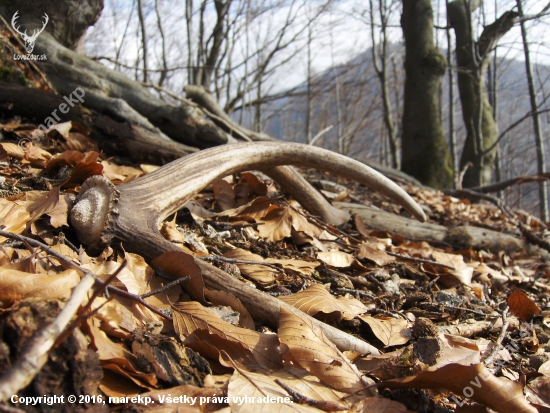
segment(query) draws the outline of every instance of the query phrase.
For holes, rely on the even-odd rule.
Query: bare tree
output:
[[[435,49],[433,37],[433,12],[429,0],[403,0],[403,11],[401,22],[405,39],[406,51],[405,68],[406,72],[402,144],[402,170],[418,179],[423,183],[436,188],[448,188],[452,186],[453,178],[453,173],[450,154],[447,145],[440,115],[440,86],[441,78],[445,71],[447,64],[444,56]]]
[[[521,17],[524,17],[522,2],[521,0],[516,0],[517,5],[520,18],[520,24],[525,60],[526,71],[529,94],[536,144],[538,173],[542,176],[546,172],[545,151],[545,146],[542,133],[538,111],[538,104],[533,75],[528,38],[524,20]],[[548,215],[548,200],[545,182],[539,182],[539,188],[540,210],[541,217],[545,222],[549,220]]]

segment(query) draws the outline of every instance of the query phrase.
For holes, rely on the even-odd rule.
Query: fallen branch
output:
[[[97,281],[93,276],[86,274],[77,285],[74,289],[69,300],[54,321],[37,331],[27,342],[20,356],[14,363],[0,378],[0,401],[5,401],[31,383],[31,382],[48,360],[49,353],[56,341],[63,333],[72,318],[76,313],[82,303],[86,298],[88,292]]]

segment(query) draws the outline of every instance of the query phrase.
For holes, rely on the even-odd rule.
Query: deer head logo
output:
[[[27,35],[27,30],[21,32],[17,26],[16,28],[16,20],[19,18],[18,11],[16,11],[12,18],[11,24],[13,28],[22,38],[24,40],[27,53],[32,53],[34,48],[36,39],[45,28],[49,20],[48,16],[45,12],[44,17],[43,27],[40,29],[34,29],[32,36]]]

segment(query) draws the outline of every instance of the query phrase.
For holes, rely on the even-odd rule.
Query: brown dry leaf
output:
[[[493,269],[484,263],[479,264],[474,270],[476,272],[481,274],[482,275],[489,275],[492,277],[491,278],[506,282],[509,279],[499,271]]]
[[[69,122],[56,123],[58,124],[53,125],[48,128],[48,134],[54,131],[56,131],[64,138],[68,138],[69,136],[70,131],[72,127],[72,122],[68,121]]]
[[[157,165],[144,164],[140,164],[139,167],[147,174],[153,172],[161,167]]]
[[[329,265],[335,267],[341,268],[345,268],[351,266],[355,262],[356,262],[353,256],[349,254],[345,253],[341,251],[333,250],[334,251],[322,252],[317,252],[317,258]]]
[[[0,301],[5,306],[25,298],[34,297],[39,297],[45,299],[65,299],[69,297],[73,288],[79,283],[80,277],[74,269],[64,271],[54,275],[42,274],[33,274],[0,267]]]
[[[268,258],[264,261],[271,264],[280,264],[283,268],[295,271],[305,275],[309,275],[313,274],[315,270],[319,265],[319,263],[315,261],[307,261],[296,259],[282,259]]]
[[[481,351],[476,341],[474,340],[459,336],[441,333],[439,336],[442,347],[437,357],[436,366],[438,367],[442,367],[447,364],[456,363],[468,366],[473,364],[477,364],[481,362]]]
[[[261,236],[271,241],[279,241],[286,237],[291,237],[292,219],[291,208],[287,207],[285,208],[277,208],[273,209],[266,215],[262,219],[265,225],[259,225],[258,230]]]
[[[259,178],[254,174],[250,172],[243,172],[240,177],[245,180],[252,189],[257,196],[265,196],[267,193],[267,185]]]
[[[212,186],[216,203],[216,208],[218,211],[222,211],[233,208],[235,204],[235,193],[232,186],[226,181],[222,179],[213,183]]]
[[[368,308],[363,305],[360,301],[353,298],[340,297],[337,299],[333,296],[320,284],[315,284],[301,292],[288,296],[280,296],[279,299],[308,314],[324,320],[328,320],[332,321],[344,319],[349,320],[360,314],[367,312]]]
[[[397,259],[396,258],[387,254],[386,252],[370,245],[364,242],[363,242],[360,247],[359,251],[355,255],[359,258],[364,258],[369,260],[381,266],[383,266],[393,262]]]
[[[25,193],[24,201],[16,201],[17,204],[24,205],[31,216],[30,223],[34,222],[42,216],[56,210],[55,214],[53,214],[56,218],[56,224],[63,223],[67,225],[68,206],[65,197],[60,197],[60,191],[59,187],[54,187],[49,192],[41,191],[30,191]]]
[[[278,277],[279,271],[264,265],[259,265],[236,263],[235,265],[239,268],[242,274],[250,278],[264,286],[272,284]],[[249,261],[266,262],[261,256],[239,248],[227,251],[223,257]]]
[[[276,335],[261,333],[238,327],[224,321],[213,311],[196,302],[174,303],[173,310],[174,328],[185,345],[202,354],[203,350],[210,353],[214,347],[218,353],[222,347],[233,360],[247,360],[251,358],[242,352],[242,348],[251,355],[255,365],[261,365],[271,368],[281,365],[281,356],[279,350],[279,342]],[[219,346],[221,341],[225,343],[232,342],[241,346]],[[218,355],[218,360],[223,361],[222,356]],[[246,364],[246,361],[240,364]]]
[[[298,211],[299,205],[296,201],[291,203],[295,206],[289,208],[289,212],[292,218],[292,226],[294,230],[303,232],[312,237],[317,238],[324,238],[321,234],[325,231],[318,226],[309,222],[307,218]]]
[[[538,377],[528,383],[525,389],[527,400],[537,405],[542,406],[546,408],[550,408],[550,377]]]
[[[522,292],[516,289],[509,297],[507,302],[511,313],[515,316],[525,321],[529,320],[541,312],[541,309],[526,295]]]
[[[100,329],[112,336],[122,339],[132,339],[133,335],[129,333],[133,332],[138,325],[138,320],[136,319],[128,308],[120,303],[117,298],[109,300],[103,297],[96,297],[93,302],[91,310],[95,312],[93,318],[98,320],[100,324]]]
[[[200,204],[195,201],[188,201],[184,206],[184,208],[187,208],[195,221],[201,223],[204,221],[202,220],[210,219],[217,216],[217,214],[207,210],[207,209],[203,208]]]
[[[192,298],[206,304],[204,296],[204,282],[202,278],[202,272],[200,268],[196,263],[193,256],[183,251],[174,252],[167,252],[156,258],[151,262],[151,266],[158,272],[175,279],[182,278],[187,276],[191,279],[182,283],[186,291],[190,294]]]
[[[87,152],[92,151],[99,152],[99,148],[96,142],[88,137],[81,133],[75,132],[70,132],[65,142],[60,142],[60,147],[63,149],[74,150],[82,152]]]
[[[371,397],[362,400],[354,405],[347,413],[407,413],[408,411],[406,407],[402,404],[398,402],[383,398],[375,397]]]
[[[130,166],[117,165],[107,160],[100,162],[103,167],[103,175],[112,181],[119,181],[116,183],[122,183],[129,182],[143,175],[145,173],[141,170]]]
[[[366,315],[358,317],[366,323],[367,323],[376,336],[386,347],[405,344],[412,338],[412,334],[408,327],[408,322],[402,318],[382,317],[374,317]]]
[[[5,226],[4,230],[7,231],[18,234],[22,233],[30,219],[30,215],[24,207],[6,199],[0,198],[0,224]],[[0,237],[0,242],[3,242],[7,239],[4,237]]]
[[[370,232],[367,228],[366,224],[362,217],[358,215],[354,215],[353,217],[356,229],[364,238],[368,238],[370,236]]]
[[[460,283],[470,286],[473,274],[473,268],[468,266],[465,262],[462,255],[454,254],[449,254],[438,251],[433,251],[432,255],[435,261],[439,262],[439,263],[451,266],[455,268],[454,270],[447,270],[440,274],[442,282],[447,286],[453,286]],[[445,277],[444,274],[448,274],[453,277]]]
[[[48,162],[45,168],[45,172],[50,173],[64,166],[73,166],[80,162],[84,159],[84,155],[82,152],[71,150],[66,150],[66,151],[54,155]]]
[[[347,394],[335,391],[319,383],[318,379],[310,375],[304,370],[289,367],[289,371],[278,371],[269,373],[260,371],[242,371],[237,367],[230,380],[228,387],[228,397],[233,412],[244,413],[275,412],[291,413],[296,412],[320,412],[320,410],[303,404],[293,403],[292,399],[284,389],[274,382],[276,378],[291,388],[303,395],[317,401],[323,406],[325,411],[347,410],[350,406],[340,401]],[[266,402],[266,397],[273,398],[273,402]]]
[[[143,390],[143,386],[139,386],[131,380],[123,376],[109,370],[103,368],[103,377],[100,382],[99,387],[102,392],[109,397],[132,397],[140,394]]]
[[[102,175],[103,167],[98,161],[99,153],[91,151],[85,154],[84,158],[80,161],[76,163],[69,177],[62,185],[64,187],[69,187],[79,185],[83,183],[87,179],[92,176],[97,175]]]
[[[351,393],[361,390],[366,385],[363,381],[360,373],[357,369],[336,347],[333,343],[328,340],[320,328],[314,325],[298,310],[294,310],[281,306],[278,335],[284,357],[288,352],[293,361],[297,362],[300,366],[319,378],[319,380],[335,389]]]
[[[0,154],[9,156],[20,160],[24,163],[30,163],[32,167],[43,168],[46,166],[47,162],[52,156],[49,152],[37,147],[30,141],[24,148],[14,143],[0,143]]]
[[[500,413],[537,413],[537,410],[526,401],[519,383],[495,377],[482,363],[469,366],[465,366],[458,364],[449,364],[440,368],[426,370],[415,376],[407,377],[384,382],[384,385],[390,388],[447,389],[460,396],[465,396]]]
[[[242,219],[253,219],[257,220],[263,218],[270,212],[270,208],[273,203],[273,199],[265,197],[258,197],[253,200],[247,204],[234,209],[226,210],[220,213],[219,216],[234,217],[238,217]]]
[[[131,352],[126,349],[122,343],[115,343],[108,337],[104,331],[95,326],[93,320],[88,320],[89,331],[92,336],[95,347],[99,357],[100,363],[103,368],[128,379],[138,386],[151,390],[157,385],[157,379],[154,374],[143,373],[136,368],[137,363],[137,359]]]
[[[252,317],[248,311],[244,306],[241,301],[229,292],[224,291],[212,290],[205,288],[204,290],[205,296],[212,304],[219,305],[223,305],[230,306],[231,308],[239,313],[239,324],[243,327],[255,331],[255,325],[254,321]]]

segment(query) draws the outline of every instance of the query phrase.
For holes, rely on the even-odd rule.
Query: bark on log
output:
[[[224,144],[228,141],[227,134],[206,119],[200,109],[184,104],[177,106],[169,104],[150,93],[143,85],[129,78],[61,45],[46,31],[38,37],[34,53],[47,55],[48,61],[37,62],[50,81],[61,95],[69,95],[79,86],[86,92],[84,105],[101,113],[108,115],[117,121],[127,121],[141,128],[157,134],[163,134],[177,142],[196,147],[203,148]]]
[[[508,254],[525,251],[544,257],[550,256],[547,252],[514,236],[483,228],[468,226],[458,226],[449,228],[441,225],[430,223],[423,223],[368,206],[348,203],[337,202],[333,205],[359,215],[365,220],[368,226],[376,230],[385,231],[408,238],[448,244],[457,249],[466,249],[470,248],[486,250],[496,254],[503,250]]]
[[[137,163],[145,163],[164,164],[198,150],[171,140],[163,135],[123,121],[119,122],[107,116],[87,112],[76,106],[64,114],[57,110],[60,122],[75,121],[91,129],[91,138],[97,142],[100,149],[110,154],[116,154],[127,157]],[[0,82],[0,115],[4,118],[19,116],[28,119],[38,125],[44,122],[46,118],[51,117],[53,111],[66,102],[62,97],[51,93],[4,82]]]

